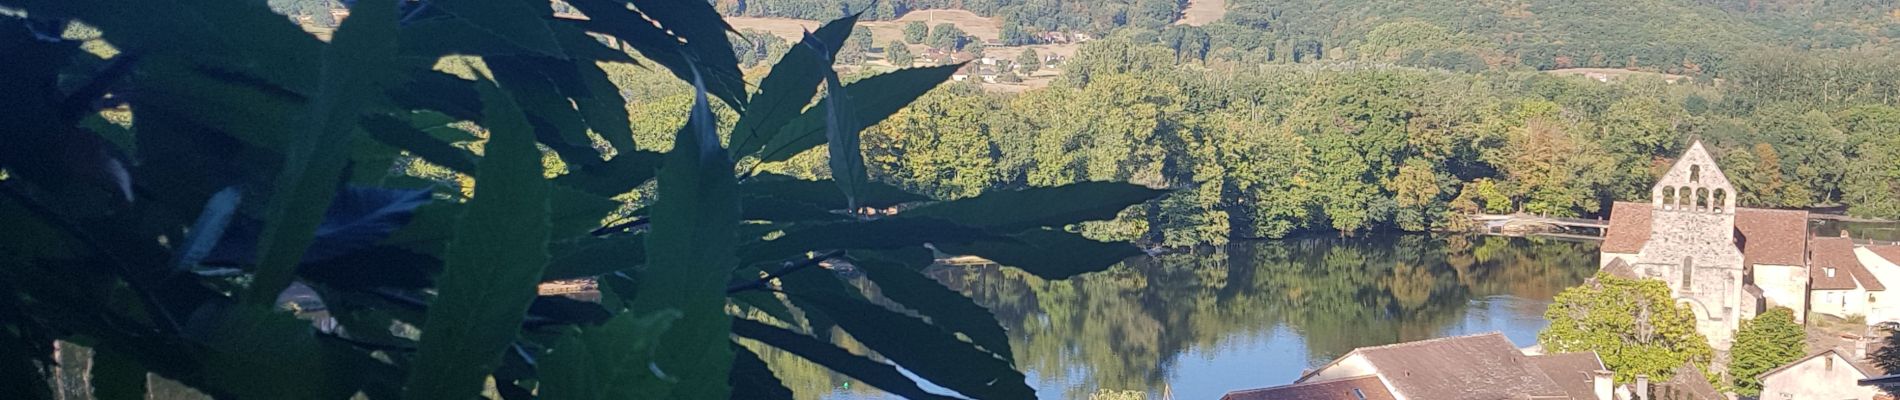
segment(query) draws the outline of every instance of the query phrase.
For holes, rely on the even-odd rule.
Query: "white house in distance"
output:
[[[1797,321],[1804,321],[1809,311],[1841,317],[1864,316],[1869,324],[1900,319],[1900,296],[1887,292],[1886,283],[1900,284],[1900,247],[1841,238],[1815,238],[1809,232],[1807,211],[1736,207],[1736,190],[1700,142],[1694,142],[1652,188],[1648,202],[1615,202],[1599,259],[1604,271],[1619,277],[1657,279],[1667,282],[1674,298],[1695,310],[1698,330],[1718,349],[1727,351],[1741,322],[1772,306],[1794,309]]]
[[[1763,386],[1760,400],[1835,399],[1875,400],[1882,393],[1874,386],[1859,386],[1858,381],[1878,376],[1876,369],[1841,351],[1830,349],[1803,358],[1760,375]]]

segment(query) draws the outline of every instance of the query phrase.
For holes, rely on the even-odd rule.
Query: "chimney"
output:
[[[1598,370],[1593,371],[1592,380],[1594,387],[1594,393],[1597,400],[1615,400],[1613,397],[1613,382],[1614,372],[1607,370]]]
[[[1635,376],[1636,382],[1635,395],[1636,399],[1643,400],[1649,400],[1650,395],[1649,384],[1649,380],[1647,374],[1640,374]]]

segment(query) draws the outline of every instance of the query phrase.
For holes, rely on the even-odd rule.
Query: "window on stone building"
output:
[[[1662,203],[1665,209],[1673,209],[1677,199],[1677,195],[1675,187],[1665,187],[1662,191]]]
[[[1705,211],[1709,209],[1709,191],[1705,188],[1698,188],[1696,194],[1696,210],[1701,211]]]
[[[1689,291],[1693,276],[1694,266],[1692,257],[1685,256],[1682,263],[1681,284],[1681,292],[1687,293]]]
[[[1683,208],[1687,208],[1693,205],[1692,201],[1693,195],[1692,189],[1688,187],[1683,187],[1679,189],[1678,200],[1678,205]]]
[[[1715,211],[1722,211],[1726,204],[1727,197],[1726,190],[1718,188],[1714,191],[1714,195],[1712,201],[1712,206]]]
[[[1699,172],[1700,170],[1699,165],[1692,165],[1690,171],[1690,176],[1689,178],[1690,182],[1699,182]]]

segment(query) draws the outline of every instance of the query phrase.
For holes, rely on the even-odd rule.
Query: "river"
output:
[[[1217,399],[1226,391],[1288,384],[1303,372],[1359,347],[1500,330],[1518,346],[1532,346],[1546,321],[1541,314],[1555,294],[1588,278],[1596,269],[1597,243],[1479,236],[1377,235],[1363,238],[1320,237],[1238,243],[1186,253],[1138,257],[1113,268],[1063,281],[1048,281],[1003,267],[936,267],[931,276],[991,309],[1009,332],[1018,368],[1024,371],[1042,399],[1065,399],[1114,394],[1116,399],[1138,398]],[[803,398],[870,399],[890,396],[782,353],[766,352],[782,380]]]

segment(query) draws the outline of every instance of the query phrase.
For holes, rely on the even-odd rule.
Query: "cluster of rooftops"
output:
[[[1442,338],[1355,349],[1334,361],[1305,373],[1290,385],[1228,392],[1221,400],[1272,400],[1295,399],[1328,400],[1471,399],[1580,399],[1599,400],[1632,399],[1632,391],[1681,394],[1675,397],[1717,399],[1723,398],[1696,367],[1685,365],[1668,381],[1656,382],[1653,389],[1645,378],[1632,385],[1614,386],[1613,376],[1595,352],[1540,354],[1534,350],[1519,350],[1501,333],[1492,333]]]

